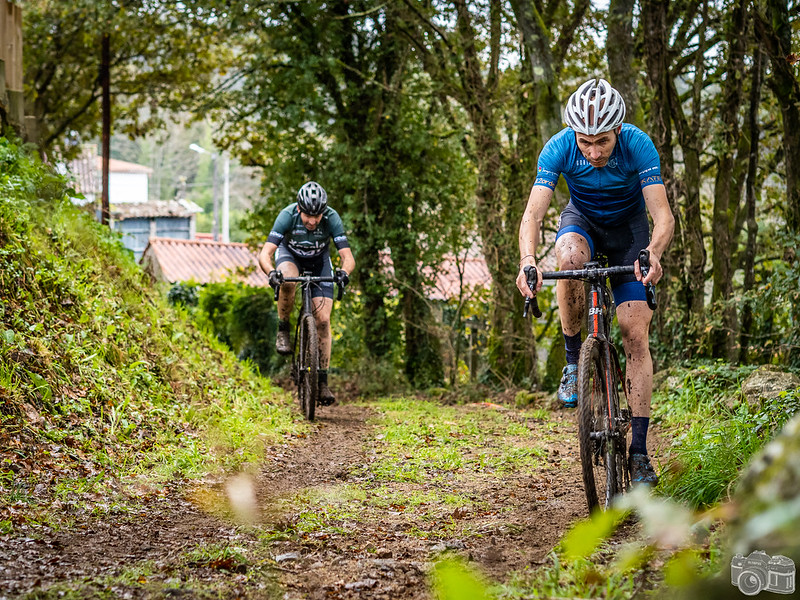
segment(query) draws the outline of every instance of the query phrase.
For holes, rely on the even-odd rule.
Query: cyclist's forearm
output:
[[[268,274],[274,269],[273,257],[278,246],[270,242],[266,242],[259,253],[258,258],[259,265],[264,272]]]
[[[659,260],[668,247],[673,235],[675,221],[667,198],[665,186],[661,185],[652,185],[644,188],[643,193],[648,210],[651,215],[653,223],[653,229],[650,243],[648,248]]]
[[[659,261],[668,247],[673,235],[674,227],[674,218],[672,218],[669,223],[658,224],[654,223],[652,237],[648,247],[651,253],[656,255]]]
[[[535,264],[535,256],[541,232],[543,220],[552,197],[553,191],[546,187],[534,186],[531,191],[525,211],[520,225],[519,234],[520,266],[531,265]]]
[[[342,264],[341,268],[349,275],[351,275],[355,267],[355,262],[353,254],[350,248],[343,248],[338,252],[342,260]]]

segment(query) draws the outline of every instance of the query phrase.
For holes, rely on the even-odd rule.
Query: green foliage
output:
[[[46,509],[53,495],[117,493],[107,485],[118,478],[136,473],[191,476],[257,459],[266,439],[295,429],[295,418],[284,398],[213,339],[192,326],[183,311],[171,308],[123,248],[118,236],[72,205],[64,181],[36,159],[5,139],[0,137],[0,158],[5,166],[0,177],[0,339],[0,463],[9,477],[0,477],[0,498],[22,498],[35,513],[27,518],[40,521],[65,518],[63,513]]]
[[[656,403],[655,415],[663,419],[672,432],[673,442],[662,464],[668,468],[663,469],[659,489],[670,496],[686,502],[695,507],[709,506],[724,499],[746,463],[800,408],[800,391],[784,392],[779,397],[751,406],[741,397],[741,383],[753,367],[734,367],[718,364],[703,366],[687,371],[678,384],[666,391],[665,398]]]
[[[610,552],[606,547],[594,555],[566,562],[558,552],[554,552],[549,555],[549,563],[535,570],[520,572],[513,575],[507,583],[496,587],[500,590],[497,596],[504,599],[549,598],[603,598],[607,600],[627,600],[634,596],[635,580],[632,575],[612,566],[607,565]]]
[[[176,282],[170,289],[167,295],[167,298],[171,304],[192,307],[198,304],[197,286],[180,282]]]
[[[481,581],[475,572],[460,561],[449,559],[436,563],[433,575],[435,592],[437,600],[487,600],[491,597],[488,592],[486,585]]]
[[[726,408],[725,400],[735,400],[741,398],[741,385],[745,379],[756,368],[751,366],[734,366],[723,363],[697,362],[693,367],[682,369],[676,365],[669,373],[663,385],[664,398],[656,403],[655,415],[671,423],[675,420],[685,419],[689,415],[703,414],[712,415]]]
[[[271,288],[254,288],[238,282],[205,284],[200,290],[196,316],[201,326],[205,326],[222,342],[231,348],[240,359],[251,360],[263,374],[271,373],[284,364],[286,359],[277,354],[274,347],[278,320]]]
[[[564,536],[562,543],[564,556],[569,560],[574,560],[592,555],[601,543],[607,539],[616,529],[623,519],[627,516],[625,512],[613,509],[603,511],[597,511],[593,514],[591,519],[579,522]]]
[[[196,105],[195,99],[210,88],[212,78],[231,55],[214,1],[195,0],[179,3],[149,2],[141,0],[119,4],[108,0],[78,0],[67,2],[53,2],[49,0],[30,0],[25,3],[23,26],[24,52],[26,69],[25,86],[26,100],[36,107],[43,147],[51,153],[70,155],[81,149],[77,142],[90,140],[98,135],[101,122],[99,114],[100,82],[98,75],[102,34],[110,35],[111,92],[116,101],[113,108],[117,128],[134,138],[151,129],[163,126],[163,111],[171,110],[177,112]]]
[[[331,368],[336,371],[345,371],[348,380],[359,394],[370,397],[402,393],[409,390],[409,383],[404,372],[400,333],[395,327],[385,333],[389,339],[387,351],[379,356],[373,356],[366,349],[364,330],[364,295],[353,286],[349,286],[342,300],[335,302],[331,318],[333,342],[332,347]],[[389,298],[386,306],[392,311],[396,310],[397,299]]]
[[[358,334],[369,359],[392,363],[399,348],[411,381],[423,387],[441,378],[438,353],[427,326],[428,316],[419,296],[429,285],[445,253],[459,250],[470,238],[462,233],[472,225],[474,174],[463,152],[460,126],[451,119],[461,117],[437,97],[435,84],[414,58],[398,19],[399,5],[371,2],[332,4],[318,1],[248,5],[246,14],[231,14],[234,26],[246,32],[241,84],[219,99],[218,108],[223,128],[222,143],[241,153],[242,163],[263,165],[266,202],[254,211],[246,226],[255,240],[263,240],[280,208],[291,202],[303,181],[314,178],[327,189],[331,204],[347,224],[357,263],[355,278],[362,294]],[[229,106],[236,106],[248,119],[230,119]],[[429,360],[416,360],[419,348],[430,348]],[[394,269],[389,270],[380,253],[390,253]]]

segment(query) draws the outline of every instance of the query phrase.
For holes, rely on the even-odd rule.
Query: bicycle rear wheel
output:
[[[302,319],[300,327],[300,348],[298,360],[298,371],[297,375],[298,395],[302,412],[309,421],[314,420],[316,404],[318,399],[318,379],[319,361],[318,338],[315,321],[312,315],[305,314]]]
[[[615,495],[625,490],[625,464],[624,441],[620,445],[616,424],[616,417],[619,412],[619,383],[615,370],[607,367],[603,343],[598,338],[587,338],[581,348],[578,370],[578,429],[583,479],[588,508],[590,512],[596,508],[606,509]]]

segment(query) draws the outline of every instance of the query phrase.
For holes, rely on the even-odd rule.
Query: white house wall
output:
[[[109,174],[109,202],[112,204],[142,202],[148,202],[148,175],[145,173],[123,173],[113,172]]]

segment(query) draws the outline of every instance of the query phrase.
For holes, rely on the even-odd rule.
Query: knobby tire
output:
[[[319,344],[315,321],[312,315],[305,315],[302,320],[300,330],[300,347],[298,377],[298,395],[302,412],[309,421],[313,421],[315,416],[315,410],[318,399]]]
[[[578,425],[580,452],[584,487],[589,513],[598,507],[606,509],[615,495],[623,491],[625,487],[625,440],[620,441],[614,420],[619,413],[619,382],[615,369],[606,367],[604,356],[604,345],[599,339],[589,337],[582,346],[578,366]]]

